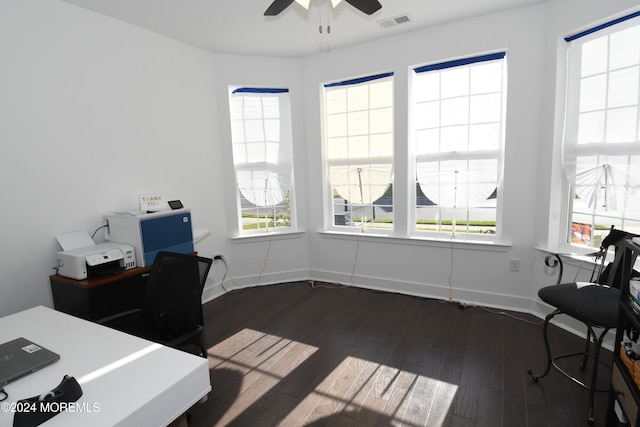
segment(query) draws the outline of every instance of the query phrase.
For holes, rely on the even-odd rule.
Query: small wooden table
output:
[[[77,280],[58,275],[50,275],[50,281],[55,309],[84,319],[93,320],[101,319],[113,314],[140,307],[143,293],[147,278],[152,266],[147,267],[138,267],[107,275],[92,277],[82,280]]]

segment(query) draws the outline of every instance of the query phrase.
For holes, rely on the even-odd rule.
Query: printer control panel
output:
[[[107,262],[123,259],[123,253],[118,249],[114,248],[106,251],[90,254],[86,256],[86,261],[89,266],[94,266],[103,264]]]

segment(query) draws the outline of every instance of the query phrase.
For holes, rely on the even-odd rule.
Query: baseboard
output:
[[[399,281],[383,278],[360,275],[351,275],[329,271],[317,270],[290,270],[292,271],[264,274],[260,276],[227,277],[223,287],[221,282],[208,282],[203,292],[203,303],[213,300],[230,291],[280,283],[302,281],[312,281],[338,284],[380,291],[404,294],[419,297],[443,300],[452,300],[471,306],[476,305],[495,309],[506,310],[530,314],[542,320],[554,309],[538,299],[476,290],[453,288],[445,286],[420,282]],[[552,320],[553,324],[578,336],[586,339],[586,330],[582,324],[566,316],[561,316]],[[609,331],[603,343],[603,347],[611,351],[614,349],[615,331]]]
[[[308,270],[291,270],[291,271],[263,274],[259,276],[255,275],[249,276],[234,277],[226,276],[224,283],[208,278],[203,291],[202,300],[205,303],[221,296],[228,292],[259,286],[300,281],[306,281],[310,280]]]
[[[311,280],[334,283],[390,292],[400,293],[414,296],[444,300],[452,300],[471,305],[480,305],[493,308],[512,310],[522,312],[529,312],[531,305],[531,299],[517,296],[474,290],[454,288],[447,286],[418,282],[399,281],[390,279],[359,275],[353,276],[332,272],[316,270],[310,270],[309,275]]]

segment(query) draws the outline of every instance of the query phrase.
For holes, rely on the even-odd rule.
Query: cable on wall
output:
[[[355,279],[354,281],[356,267],[359,254],[360,233],[358,233],[356,237],[356,249],[354,257],[354,259],[352,267],[352,273],[350,277],[351,282],[351,286],[355,286]],[[364,231],[362,227],[361,229],[361,233]]]
[[[450,255],[451,263],[450,272],[448,277],[449,291],[449,298],[448,302],[453,302],[453,287],[452,278],[454,271],[454,249],[453,236],[452,236],[450,248]]]
[[[264,262],[261,270],[260,270],[256,284],[256,286],[260,284],[261,278],[263,273],[266,268],[271,248],[272,240],[271,235],[269,235],[268,238],[268,244],[266,253],[264,258]]]
[[[352,267],[352,273],[350,277],[351,282],[351,286],[355,286],[355,271],[359,255],[359,250],[360,238],[361,234],[364,234],[365,230],[364,226],[365,228],[364,222],[361,221],[359,233],[356,236],[356,249],[354,257],[354,259]]]
[[[226,279],[228,275],[232,282],[235,287],[239,287],[238,286],[231,274],[231,270],[226,260],[223,255],[215,255],[213,260],[218,259],[222,261],[225,267],[225,272],[222,279],[221,284],[221,286],[225,292],[225,293],[229,293],[229,292],[224,285]]]
[[[503,310],[496,310],[479,305],[473,305],[461,302],[453,299],[453,285],[452,278],[454,271],[454,242],[452,237],[450,248],[451,266],[448,278],[449,290],[449,295],[448,300],[441,300],[440,303],[446,303],[457,304],[462,309],[476,307],[492,314],[501,315],[523,322],[535,325],[539,325],[544,323],[544,320],[533,321],[514,315]],[[342,289],[350,286],[342,284],[317,285],[313,279],[308,281],[312,288]],[[356,251],[353,264],[353,268],[351,278],[351,286],[355,286],[354,278],[357,261],[359,254],[359,242],[360,233],[358,233],[356,241]],[[361,228],[361,233],[364,233],[364,228]]]

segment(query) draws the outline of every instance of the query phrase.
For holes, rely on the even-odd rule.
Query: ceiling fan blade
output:
[[[266,11],[265,10],[264,16],[275,16],[279,14],[290,5],[295,1],[293,0],[274,0],[273,2]]]
[[[345,0],[345,1],[364,13],[370,15],[379,10],[382,6],[378,0]]]

